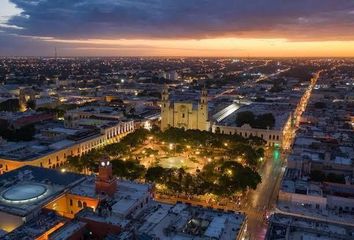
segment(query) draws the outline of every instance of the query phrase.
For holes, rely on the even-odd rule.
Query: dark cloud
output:
[[[12,28],[11,32],[22,35],[43,36],[74,39],[81,38],[198,38],[227,36],[246,37],[280,37],[292,40],[341,39],[354,39],[354,1],[350,0],[75,0],[11,0],[17,7],[23,10],[22,14],[10,19],[9,24],[24,28],[21,30]]]
[[[143,44],[126,45],[114,44],[106,44],[102,46],[98,44],[66,43],[44,41],[40,39],[31,37],[22,36],[0,32],[0,56],[54,56],[55,47],[59,56],[112,56],[147,55],[151,54],[153,51],[161,49]]]
[[[148,46],[141,45],[137,46],[107,45],[102,46],[86,43],[72,43],[44,41],[40,38],[32,38],[27,36],[45,37],[74,40],[95,38],[100,39],[138,38],[149,39],[197,39],[221,37],[254,38],[283,38],[292,41],[354,40],[354,0],[9,0],[22,10],[21,15],[11,17],[5,26],[0,24],[0,55],[53,55],[55,45],[65,55],[75,54],[82,55],[93,55],[97,54],[108,55],[123,55],[160,54],[162,50],[167,54],[169,49],[158,49]]]
[[[36,39],[27,38],[5,33],[0,31],[0,56],[19,56],[17,55],[28,56],[49,55],[53,55],[54,50],[53,46],[51,46],[47,43],[35,40]]]

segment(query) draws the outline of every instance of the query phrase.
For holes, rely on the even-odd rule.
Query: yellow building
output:
[[[209,130],[208,113],[208,99],[207,92],[204,88],[203,90],[198,104],[194,104],[191,102],[173,102],[169,99],[169,95],[167,87],[165,87],[162,93],[161,108],[161,130],[165,130],[171,127],[181,128],[188,129]]]
[[[64,140],[51,145],[54,148],[49,148],[42,151],[36,150],[35,146],[23,146],[19,145],[12,150],[9,150],[8,155],[0,155],[0,175],[2,174],[27,165],[49,168],[58,168],[65,164],[68,156],[79,156],[88,152],[94,149],[100,148],[113,143],[118,142],[126,135],[134,131],[134,121],[129,121],[125,122],[121,122],[101,129],[99,133],[72,141]]]

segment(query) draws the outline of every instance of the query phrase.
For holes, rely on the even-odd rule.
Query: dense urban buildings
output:
[[[310,238],[351,239],[354,235],[353,141],[354,61],[350,59],[258,59],[208,58],[2,58],[0,64],[0,218],[1,239],[106,239],[306,239]]]
[[[215,210],[194,207],[181,203],[173,205],[155,202],[153,198],[153,186],[149,184],[136,183],[127,181],[118,181],[112,174],[112,167],[109,160],[101,158],[99,170],[99,174],[95,177],[30,166],[26,166],[2,175],[0,180],[3,184],[1,188],[0,207],[0,227],[2,231],[1,239],[85,239],[89,238],[102,239],[152,239],[156,237],[167,239],[214,239],[241,239],[245,234],[246,218],[244,214],[238,213],[228,213]]]
[[[0,240],[319,240],[354,240],[354,0],[291,1],[271,0],[262,1],[236,0],[83,0],[67,1],[45,0],[0,0]]]

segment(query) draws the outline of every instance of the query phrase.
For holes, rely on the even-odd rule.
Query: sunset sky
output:
[[[244,57],[293,57],[354,56],[354,0],[349,0],[0,0],[0,56],[53,56],[56,47],[59,56],[221,56]]]

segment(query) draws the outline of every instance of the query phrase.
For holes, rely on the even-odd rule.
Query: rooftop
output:
[[[57,215],[53,212],[42,212],[39,216],[22,225],[22,226],[9,233],[2,238],[0,239],[7,240],[29,240],[36,239],[51,229],[59,226],[64,225],[64,223],[68,221],[68,220]]]
[[[227,113],[229,110],[229,114],[222,114],[218,113],[213,116],[219,119],[218,124],[228,126],[236,126],[236,118],[237,114],[241,112],[250,111],[257,115],[269,113],[272,113],[275,119],[275,124],[273,130],[281,130],[284,126],[288,119],[292,110],[292,106],[286,103],[264,103],[252,102],[254,103],[247,102],[243,102],[245,103],[240,105],[234,104],[227,107],[222,111]]]
[[[283,239],[295,240],[300,239],[337,240],[339,239],[346,240],[350,240],[354,238],[354,227],[345,226],[343,225],[308,219],[307,218],[297,217],[281,214],[275,214],[271,216],[269,225],[266,237],[266,240]]]
[[[25,216],[34,210],[39,209],[48,202],[63,192],[69,187],[78,183],[83,180],[83,176],[78,174],[70,173],[64,173],[54,170],[31,166],[25,166],[4,174],[0,176],[0,211],[7,212],[14,215]]]
[[[23,161],[29,161],[65,148],[74,144],[79,143],[100,135],[100,131],[97,129],[66,129],[60,133],[65,133],[67,136],[57,138],[53,137],[53,139],[47,138],[42,136],[35,140],[23,142],[8,142],[0,143],[0,158],[12,160]],[[46,129],[46,132],[50,132],[50,130]],[[54,129],[54,131],[59,131],[58,129]]]
[[[133,223],[134,226],[138,226],[138,233],[142,236],[159,237],[165,239],[177,240],[178,239],[205,239],[207,238],[224,240],[237,238],[241,233],[245,219],[245,215],[238,213],[227,213],[209,209],[194,207],[180,203],[175,205],[165,204],[154,202],[151,207],[142,213],[137,222]]]

